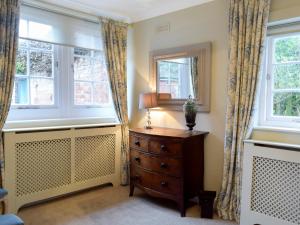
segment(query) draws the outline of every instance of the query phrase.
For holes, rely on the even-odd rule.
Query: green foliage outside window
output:
[[[300,117],[300,36],[290,36],[292,37],[278,39],[274,43],[274,55],[273,76],[274,81],[273,85],[275,93],[273,95],[273,115],[280,116],[293,116]],[[276,92],[276,90],[280,90],[280,92]]]

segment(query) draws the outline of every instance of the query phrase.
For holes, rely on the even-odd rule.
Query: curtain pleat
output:
[[[5,123],[11,103],[11,100],[13,88],[15,71],[16,55],[17,48],[18,44],[19,20],[20,12],[20,0],[1,0],[0,3],[0,131],[2,132],[3,127]],[[3,139],[1,133],[0,138],[0,156],[1,164],[0,183],[1,188],[3,184],[4,174],[4,156]]]
[[[126,185],[129,181],[129,135],[128,122],[127,99],[127,81],[126,74],[127,52],[127,34],[128,26],[127,24],[109,19],[100,18],[102,28],[102,32],[107,65],[108,75],[109,73],[110,83],[112,92],[112,96],[117,116],[121,124],[122,141],[121,148],[121,184]]]
[[[227,89],[228,94],[227,101],[227,105],[224,152],[224,162],[222,188],[216,200],[216,205],[218,214],[221,218],[226,219],[239,221],[240,215],[241,187],[242,164],[243,152],[243,141],[252,129],[256,97],[258,88],[261,61],[262,59],[271,0],[230,0],[229,21],[229,69]]]

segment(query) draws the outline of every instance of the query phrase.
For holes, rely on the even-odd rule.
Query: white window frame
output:
[[[58,70],[59,70],[58,63],[59,55],[58,50],[59,52],[58,46],[53,44],[53,59],[52,57],[53,62],[52,66],[53,76],[53,81],[54,81],[53,85],[54,103],[50,105],[45,105],[23,104],[13,104],[11,105],[11,109],[52,109],[58,108],[59,104],[59,83],[58,79],[59,75]],[[29,103],[31,100],[30,91],[30,80],[35,76],[30,76],[30,53],[31,47],[30,49],[28,45],[27,47],[27,51],[28,49],[27,56],[27,75],[23,77],[28,79],[28,97]],[[31,41],[31,39],[21,38],[19,38],[27,41]],[[15,77],[22,77],[22,75],[19,75],[15,74]],[[41,78],[46,79],[48,78],[42,77],[37,77],[35,78]],[[42,50],[40,49],[35,49],[38,50]],[[36,48],[32,48],[33,50]],[[43,42],[46,43],[48,42]]]
[[[273,75],[273,69],[272,65],[274,58],[274,47],[273,49],[274,39],[283,37],[296,36],[300,36],[300,32],[288,32],[290,33],[272,35],[267,37],[266,44],[266,50],[263,59],[262,78],[259,106],[259,112],[258,127],[274,127],[293,128],[300,129],[300,117],[284,116],[277,116],[273,115],[273,82],[274,84]],[[294,89],[290,89],[291,91]]]
[[[113,107],[112,100],[111,90],[109,90],[109,95],[110,103],[107,104],[75,104],[75,98],[74,94],[75,90],[74,68],[74,60],[70,60],[72,61],[72,66],[71,64],[72,70],[72,76],[70,76],[71,82],[70,80],[71,88],[71,98],[73,99],[72,104],[72,108],[78,109],[87,108],[87,109],[94,108],[108,108]],[[91,83],[92,85],[92,103],[95,101],[93,101],[94,95],[94,85],[98,83],[103,83],[100,81],[92,81],[94,80],[89,81],[85,80],[75,80],[78,82],[84,82]],[[72,50],[71,49],[70,54],[71,59],[74,59],[75,55],[76,56]],[[88,50],[102,52],[100,53],[104,54],[104,51],[91,49],[86,49]],[[110,86],[109,82],[108,80],[107,85],[109,85]],[[93,58],[93,56],[92,56],[88,58]],[[84,57],[88,57],[86,56],[81,56]]]
[[[24,121],[24,127],[28,127],[28,124],[45,124],[45,121],[49,121],[49,126],[63,120],[72,125],[83,124],[86,120],[89,124],[91,120],[97,123],[108,122],[117,122],[115,111],[111,97],[111,90],[109,90],[110,104],[106,105],[74,105],[74,76],[73,63],[74,58],[73,51],[74,47],[66,46],[65,45],[59,46],[53,43],[54,51],[54,57],[56,57],[53,64],[54,68],[53,72],[54,74],[54,105],[11,105],[7,123],[13,127],[15,122],[19,127]]]

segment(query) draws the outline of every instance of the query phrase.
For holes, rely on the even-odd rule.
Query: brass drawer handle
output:
[[[159,184],[163,187],[167,187],[168,185],[168,183],[164,181],[163,181]]]
[[[141,162],[139,161],[141,161],[139,157],[135,157],[134,160],[139,163]]]
[[[161,150],[165,152],[167,151],[167,147],[165,145],[161,145]]]
[[[166,169],[168,166],[166,163],[162,162],[160,165],[161,168]]]
[[[138,146],[140,146],[140,142],[139,141],[135,141],[134,144]]]

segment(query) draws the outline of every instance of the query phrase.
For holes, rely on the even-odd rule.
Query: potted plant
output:
[[[189,95],[189,97],[186,102],[185,102],[183,106],[183,110],[185,114],[186,124],[188,128],[189,126],[189,130],[193,130],[193,127],[197,124],[195,123],[197,112],[197,106],[195,101]]]

